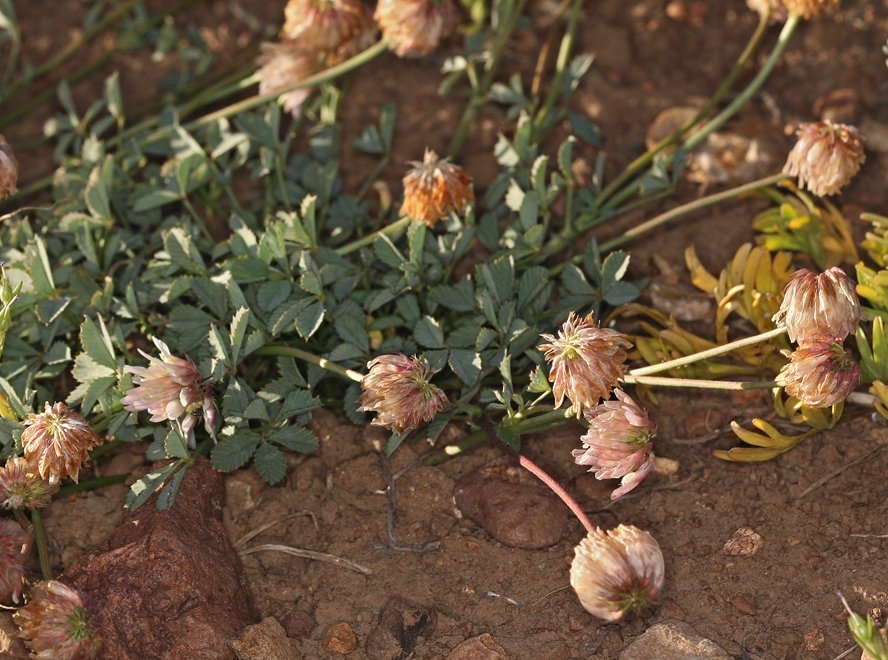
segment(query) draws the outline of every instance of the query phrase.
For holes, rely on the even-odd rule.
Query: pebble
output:
[[[688,624],[678,620],[666,620],[652,626],[629,645],[619,656],[619,660],[733,660],[726,651],[710,640],[701,636]]]
[[[465,640],[452,650],[448,655],[446,660],[509,660],[509,656],[505,649],[496,642],[489,633],[485,633],[478,636]]]
[[[354,631],[348,623],[340,622],[329,627],[325,632],[323,638],[323,645],[326,652],[342,655],[347,655],[355,651],[357,647],[357,637]]]
[[[744,526],[736,530],[730,539],[726,541],[722,549],[723,554],[729,556],[753,556],[764,546],[764,538],[749,526]]]
[[[266,617],[259,623],[247,627],[239,638],[228,643],[239,660],[299,660],[301,656],[288,638],[286,632],[279,622],[273,617]]]
[[[755,602],[755,598],[752,594],[746,593],[739,593],[732,597],[730,601],[733,607],[742,614],[750,616],[755,616],[757,613],[757,608]]]

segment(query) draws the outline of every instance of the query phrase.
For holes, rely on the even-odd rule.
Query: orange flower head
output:
[[[771,319],[779,325],[785,325],[790,341],[797,342],[813,336],[827,336],[840,341],[856,331],[861,315],[860,305],[853,280],[837,267],[833,267],[818,275],[806,269],[796,271],[785,288],[784,297],[779,310]]]
[[[71,477],[76,483],[80,468],[89,460],[89,451],[102,443],[101,438],[80,415],[61,402],[51,405],[47,401],[43,414],[29,413],[23,423],[25,427],[21,435],[21,440],[25,459],[36,468],[37,474],[52,484],[56,484],[66,477]]]
[[[775,382],[785,388],[786,393],[800,401],[803,405],[813,407],[829,407],[844,401],[859,383],[860,372],[858,366],[851,356],[842,346],[840,342],[828,337],[822,336],[804,338],[796,350],[791,352],[783,351],[790,359],[777,376]]]
[[[581,319],[572,311],[556,336],[545,334],[540,336],[551,343],[538,345],[550,365],[549,381],[553,383],[553,391],[556,407],[560,407],[565,397],[571,402],[579,416],[584,408],[597,406],[602,398],[607,399],[625,370],[626,350],[633,345],[624,334],[614,330],[600,327],[594,322],[592,313]]]
[[[590,472],[594,471],[597,479],[621,478],[621,486],[612,493],[611,499],[617,499],[632,490],[653,470],[655,462],[652,440],[656,433],[656,424],[648,418],[646,411],[621,390],[617,389],[615,393],[617,400],[609,400],[585,411],[585,417],[589,424],[588,430],[581,438],[584,448],[571,451],[576,463],[589,467]]]
[[[433,227],[438,221],[446,219],[451,212],[462,215],[474,197],[471,187],[472,183],[471,176],[462,168],[438,157],[434,151],[426,149],[423,162],[411,161],[412,168],[404,178],[403,183],[405,191],[403,204],[400,209],[400,214],[417,221],[424,221],[429,227]]]
[[[26,530],[14,520],[7,518],[0,518],[0,601],[5,602],[11,598],[13,602],[18,603],[21,597],[24,580],[25,569],[24,565],[32,542],[32,533]]]
[[[799,15],[807,19],[838,11],[842,0],[782,0],[790,15]]]
[[[32,652],[31,658],[44,658],[56,660],[89,660],[99,657],[102,642],[91,621],[91,617],[82,597],[77,591],[58,581],[51,580],[37,583],[32,590],[29,602],[13,614],[13,619],[20,629],[19,635]]]
[[[608,622],[618,621],[628,612],[637,611],[658,600],[665,578],[663,555],[656,540],[648,533],[632,526],[622,525],[606,532],[599,529],[589,533],[575,548],[575,556],[570,567],[570,582],[584,608],[591,614]]]
[[[59,488],[59,483],[50,483],[38,475],[34,465],[23,457],[13,457],[8,459],[5,466],[0,469],[0,505],[8,509],[27,509],[32,510],[48,506],[52,496]]]
[[[805,188],[817,196],[834,195],[848,183],[859,170],[865,159],[864,149],[857,130],[853,127],[826,120],[801,124],[797,132],[798,140],[788,156],[783,172],[790,176],[797,176],[800,187]]]
[[[348,42],[355,40],[366,42],[366,36],[375,32],[372,15],[367,6],[360,0],[289,0],[284,9],[285,19],[280,35],[282,41],[299,42],[300,47],[307,51],[335,52]]]
[[[424,55],[435,50],[442,39],[446,37],[456,25],[458,17],[456,8],[452,0],[378,0],[374,17],[383,35],[388,42],[389,46],[399,57]]]
[[[402,354],[387,354],[377,357],[368,363],[368,371],[361,383],[362,391],[359,410],[376,412],[377,416],[371,423],[375,425],[389,427],[394,433],[402,433],[416,428],[422,424],[431,421],[448,402],[447,395],[431,382],[432,370],[426,360],[415,356],[409,357]]]

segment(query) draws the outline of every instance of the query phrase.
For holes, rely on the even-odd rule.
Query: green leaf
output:
[[[282,304],[288,299],[292,291],[292,283],[286,280],[272,280],[261,283],[257,293],[257,302],[260,308],[266,311],[270,311]]]
[[[95,362],[115,372],[118,366],[111,338],[103,320],[100,316],[94,321],[88,317],[84,319],[80,329],[80,338],[83,351]]]
[[[482,365],[482,360],[480,354],[472,350],[452,348],[449,352],[449,357],[448,364],[453,371],[462,382],[469,386],[475,385],[478,381],[481,373]]]
[[[326,310],[323,304],[319,300],[309,304],[296,315],[294,323],[296,330],[303,339],[309,339],[318,329],[321,325],[326,314]]]
[[[233,365],[237,364],[239,360],[242,345],[250,319],[250,310],[245,307],[241,307],[235,313],[232,319],[229,329],[231,352],[231,361]]]
[[[262,443],[256,452],[254,458],[254,463],[257,470],[264,481],[270,485],[278,484],[284,477],[286,473],[286,457],[282,451],[271,443]]]
[[[375,256],[391,268],[398,269],[407,261],[404,256],[387,236],[381,234],[373,243],[373,248]]]
[[[183,459],[188,458],[188,451],[185,440],[176,428],[171,428],[164,440],[164,449],[168,458],[178,458]]]
[[[212,464],[218,471],[229,472],[241,468],[250,460],[260,442],[259,435],[249,430],[226,427],[220,435],[220,441],[213,449],[210,456]]]
[[[310,391],[303,389],[295,389],[288,393],[276,415],[278,419],[284,418],[305,413],[321,406],[321,401],[312,395]]]
[[[442,285],[432,288],[429,294],[429,299],[434,302],[443,306],[453,311],[462,312],[469,312],[474,310],[476,305],[474,288],[472,282],[467,278],[463,278],[454,285]]]
[[[133,212],[138,213],[158,208],[170,203],[181,201],[182,197],[179,193],[169,190],[154,190],[134,200],[132,208]]]
[[[289,450],[302,453],[310,453],[316,450],[319,445],[319,441],[316,435],[308,429],[303,427],[289,425],[274,430],[266,435],[268,439],[284,447]]]
[[[146,502],[172,473],[179,468],[182,464],[177,461],[168,463],[159,469],[144,476],[132,485],[126,499],[125,508],[130,511],[133,511]]]
[[[443,332],[438,322],[434,319],[426,315],[421,318],[419,322],[415,325],[413,335],[416,342],[421,346],[425,348],[444,348],[444,339]]]
[[[179,464],[183,466],[175,472],[159,493],[156,503],[156,507],[158,511],[165,511],[172,507],[184,477],[187,471],[187,465]]]
[[[366,319],[363,310],[355,303],[350,300],[346,300],[336,308],[334,315],[334,326],[338,335],[345,341],[357,347],[364,353],[369,352],[369,339],[365,324]]]

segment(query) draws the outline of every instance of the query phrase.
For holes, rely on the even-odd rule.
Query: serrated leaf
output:
[[[80,339],[83,350],[93,361],[106,367],[115,372],[117,368],[117,363],[110,335],[101,316],[98,316],[95,321],[88,317],[84,319],[80,329]]]
[[[312,395],[310,391],[299,388],[293,390],[287,394],[276,417],[280,419],[305,413],[321,406],[321,401]]]
[[[230,435],[226,434],[224,429],[219,442],[213,449],[210,456],[213,466],[220,471],[229,472],[243,467],[251,458],[260,442],[260,438],[254,432],[242,429],[230,430]]]
[[[289,450],[302,453],[309,453],[315,451],[319,445],[319,441],[317,437],[313,432],[306,428],[298,426],[291,426],[289,425],[275,430],[266,435],[270,440]]]
[[[292,291],[292,284],[286,280],[272,280],[261,283],[257,293],[257,303],[264,311],[271,311],[286,301]]]
[[[469,312],[475,310],[475,293],[471,280],[464,278],[451,285],[443,285],[434,287],[429,293],[429,299],[453,311],[462,312]]]
[[[419,322],[415,325],[413,335],[416,342],[424,348],[444,348],[444,339],[443,332],[438,322],[434,319],[426,315],[421,318]]]
[[[299,335],[304,339],[308,339],[316,332],[323,322],[326,312],[324,305],[321,302],[317,301],[308,305],[297,314],[294,321],[295,328]]]
[[[358,305],[348,300],[339,305],[334,314],[334,326],[339,337],[344,341],[357,347],[364,353],[369,352],[369,339],[365,324],[364,313]]]
[[[176,428],[171,428],[164,440],[164,450],[167,457],[184,459],[189,456],[185,440]]]
[[[286,473],[286,457],[280,449],[269,443],[262,443],[259,447],[254,456],[254,464],[258,472],[264,481],[270,485],[275,485],[283,479]]]
[[[460,380],[468,386],[472,386],[477,383],[481,373],[482,365],[482,360],[480,354],[474,351],[466,349],[458,349],[454,348],[449,350],[449,358],[448,362],[450,367]]]
[[[383,234],[378,237],[373,243],[373,249],[375,256],[392,269],[400,269],[403,264],[407,261],[405,257],[388,237]]]
[[[640,290],[634,283],[620,281],[613,283],[602,291],[602,296],[605,302],[615,307],[624,305],[636,299],[640,294]]]
[[[126,499],[125,508],[129,511],[133,511],[146,502],[156,491],[161,485],[177,468],[180,464],[177,462],[171,462],[157,470],[145,475],[134,483],[131,487]]]
[[[250,319],[250,310],[245,307],[241,307],[235,313],[230,324],[229,329],[231,352],[231,361],[235,366],[239,360],[242,345]]]
[[[133,203],[132,210],[136,213],[144,212],[150,210],[161,207],[167,204],[181,201],[182,197],[179,193],[169,190],[154,190],[136,199]]]
[[[156,502],[156,507],[158,511],[164,511],[170,509],[174,503],[183,479],[188,469],[187,465],[182,465],[182,467],[175,472],[158,494]]]

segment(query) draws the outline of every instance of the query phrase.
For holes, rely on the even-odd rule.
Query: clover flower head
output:
[[[775,323],[785,325],[789,339],[794,342],[813,336],[826,336],[841,340],[856,331],[861,315],[860,304],[853,281],[839,267],[833,267],[820,274],[816,274],[806,269],[796,271],[785,288],[784,297],[779,310],[772,319]]]
[[[363,44],[376,31],[371,12],[361,0],[289,0],[284,9],[285,21],[280,33],[281,41],[298,42],[301,49],[307,52],[318,51],[329,53],[334,53],[350,42],[357,40]]]
[[[656,424],[648,418],[646,411],[624,392],[618,389],[614,392],[618,400],[605,401],[594,408],[587,409],[584,414],[589,424],[588,430],[581,438],[584,448],[571,451],[576,463],[589,467],[589,472],[594,472],[597,479],[621,478],[621,486],[612,493],[611,499],[617,499],[632,490],[653,470],[655,463],[652,440],[656,432]]]
[[[819,196],[833,195],[846,185],[859,170],[865,159],[864,149],[856,128],[826,120],[801,124],[797,132],[798,141],[790,152],[783,170],[788,176],[797,176],[799,186]]]
[[[435,50],[443,38],[447,36],[457,23],[457,10],[452,0],[379,0],[375,12],[374,17],[391,50],[400,57],[425,55]]]
[[[51,405],[47,402],[43,413],[29,413],[23,423],[25,427],[20,436],[25,459],[36,468],[37,474],[51,483],[55,484],[67,477],[71,477],[76,483],[80,468],[89,460],[89,451],[100,444],[102,440],[83,417],[61,402]]]
[[[633,345],[624,334],[614,330],[600,327],[594,322],[592,313],[582,318],[571,312],[557,336],[546,334],[540,336],[550,343],[538,345],[550,365],[549,381],[553,383],[553,391],[556,407],[560,407],[565,397],[570,400],[579,417],[584,408],[596,406],[602,398],[607,399],[625,370],[626,350]]]
[[[431,421],[448,401],[445,393],[429,381],[433,371],[424,358],[406,356],[402,354],[388,354],[377,357],[368,363],[368,371],[361,383],[360,410],[374,412],[378,415],[371,423],[375,425],[389,427],[394,433],[402,433],[416,428],[423,423]]]
[[[837,11],[841,3],[841,0],[782,0],[790,15],[799,15],[806,19],[809,19]]]
[[[14,520],[7,518],[0,518],[0,601],[6,601],[11,598],[17,604],[20,600],[24,582],[25,566],[24,566],[32,541],[32,533],[26,530]]]
[[[791,359],[781,370],[774,381],[785,389],[786,393],[798,399],[803,405],[813,407],[829,407],[844,401],[859,383],[860,375],[859,367],[848,352],[843,348],[840,340],[825,336],[815,336],[802,339],[794,352],[784,352]]]
[[[1,134],[0,137],[0,200],[17,192],[18,172],[18,162],[11,146]]]
[[[785,22],[788,17],[788,9],[782,0],[747,0],[747,4],[749,8],[755,11],[764,17],[769,15],[771,23]]]
[[[0,467],[0,506],[9,509],[27,509],[32,510],[48,506],[52,496],[59,488],[59,483],[51,483],[39,476],[35,466],[24,457],[10,457],[4,467]]]
[[[123,371],[133,374],[134,387],[129,390],[121,400],[121,404],[130,412],[148,411],[152,422],[181,419],[198,405],[202,405],[204,397],[204,388],[200,385],[201,375],[194,363],[189,359],[172,355],[166,343],[154,337],[153,342],[159,353],[159,357],[150,356],[140,349],[139,353],[148,360],[149,365],[145,367],[125,366]]]
[[[412,168],[403,179],[405,194],[400,214],[425,223],[432,228],[438,221],[446,219],[451,212],[463,215],[469,203],[474,199],[471,176],[462,168],[438,157],[434,151],[426,149],[423,161],[410,161]]]
[[[322,62],[317,53],[307,49],[297,42],[286,41],[278,43],[263,43],[257,62],[259,66],[259,94],[262,95],[280,92],[308,78],[320,70]],[[310,86],[290,91],[282,96],[283,108],[295,118],[300,117],[302,104],[313,90]]]
[[[102,642],[91,620],[90,614],[80,593],[55,579],[37,583],[32,590],[29,602],[13,614],[13,619],[20,629],[19,635],[32,652],[31,657],[58,660],[88,660],[98,657]]]
[[[633,526],[622,525],[606,532],[599,529],[589,533],[575,548],[575,556],[570,567],[570,582],[578,597],[581,604],[590,614],[609,622],[619,621],[627,612],[636,611],[658,600],[665,578],[663,555],[656,540],[648,533]]]

